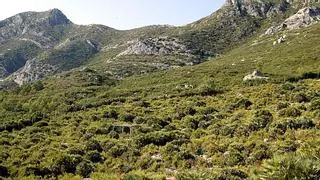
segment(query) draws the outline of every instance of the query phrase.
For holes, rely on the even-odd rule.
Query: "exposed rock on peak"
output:
[[[65,32],[64,30],[67,29],[73,25],[71,21],[58,9],[53,9],[48,11],[42,12],[27,12],[21,13],[6,19],[0,22],[0,44],[5,44],[6,42],[14,40],[31,42],[41,49],[48,49],[54,46],[59,40]],[[63,28],[60,27],[63,26]]]
[[[226,0],[225,5],[226,6],[233,6],[233,7],[236,11],[238,13],[241,15],[245,15],[247,14],[252,16],[265,18],[270,16],[274,13],[278,13],[283,12],[290,6],[290,4],[289,0],[280,0],[280,1],[276,3],[273,1],[252,0]]]
[[[42,12],[31,12],[33,11],[28,12],[20,13],[2,21],[1,22],[2,26],[0,26],[0,27],[5,26],[25,26],[29,24],[42,25],[49,25],[53,26],[63,24],[70,24],[71,22],[60,10],[56,9],[53,9],[48,11]]]
[[[50,9],[48,14],[49,14],[48,18],[49,20],[49,24],[53,26],[61,24],[68,24],[72,22],[58,9],[52,9],[51,11]]]
[[[272,34],[279,31],[284,30],[292,30],[301,28],[306,27],[315,23],[316,23],[320,22],[320,8],[316,8],[306,7],[301,9],[297,12],[297,13],[291,16],[282,23],[282,24],[278,26],[274,26],[268,29],[265,34]]]

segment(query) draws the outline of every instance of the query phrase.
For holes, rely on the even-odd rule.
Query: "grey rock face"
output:
[[[300,9],[297,13],[291,16],[282,23],[281,25],[277,26],[270,27],[265,33],[267,35],[273,34],[279,31],[284,30],[291,30],[298,29],[309,26],[316,23],[320,22],[320,9],[318,8],[305,7],[305,8]]]
[[[275,3],[259,0],[226,0],[225,5],[226,6],[233,6],[234,8],[239,14],[243,15],[247,14],[256,17],[264,18],[269,17],[274,14],[277,13],[284,12],[290,5],[290,1],[286,0],[280,0],[279,2]]]
[[[52,29],[56,26],[68,26],[72,24],[70,20],[59,10],[55,9],[49,11],[38,13],[40,12],[30,12],[22,13],[18,14],[0,22],[0,44],[4,43],[13,38],[23,38],[30,39],[39,43],[44,47],[54,43],[58,39],[57,35],[51,33]]]
[[[165,37],[159,37],[157,38],[150,38],[143,40],[137,40],[131,41],[127,43],[128,47],[127,49],[118,55],[118,56],[129,55],[138,55],[142,54],[151,55],[160,55],[177,54],[191,56],[192,54],[190,50],[188,50],[186,46],[182,44],[179,40],[175,38]]]
[[[38,80],[50,74],[54,73],[54,72],[56,69],[57,68],[53,66],[48,64],[44,64],[40,62],[35,59],[31,59],[33,60],[28,60],[23,68],[22,68],[13,74],[10,78],[11,79],[16,83],[20,85],[30,82]]]
[[[304,27],[305,27],[318,22],[320,21],[320,9],[318,8],[313,8],[315,9],[308,7],[301,9],[294,15],[285,20],[285,21],[282,25],[282,27],[288,30],[298,29]]]

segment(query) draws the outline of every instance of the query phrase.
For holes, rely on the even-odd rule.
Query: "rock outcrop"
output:
[[[48,64],[44,64],[40,62],[35,59],[31,59],[33,60],[28,60],[24,66],[19,70],[9,77],[11,79],[16,83],[20,85],[30,82],[38,80],[45,77],[50,74],[54,73],[54,72],[56,69],[57,68],[53,66]]]
[[[264,18],[272,16],[274,14],[280,13],[286,11],[290,6],[290,0],[280,0],[280,1],[276,3],[271,1],[253,0],[226,0],[225,5],[226,6],[233,6],[233,7],[238,13],[242,15],[246,15],[247,14],[255,17]]]
[[[135,40],[127,42],[127,47],[128,48],[117,56],[130,55],[144,55],[142,54],[149,55],[162,55],[177,54],[189,56],[192,56],[192,51],[188,50],[186,46],[182,44],[179,40],[175,38],[171,38],[166,36],[167,37],[150,38],[142,40]]]
[[[27,12],[18,14],[0,22],[0,44],[4,43],[9,40],[13,38],[25,38],[39,43],[42,47],[48,46],[49,43],[51,45],[59,39],[55,34],[51,33],[53,28],[56,26],[68,26],[72,24],[72,23],[59,9],[53,9],[48,11],[39,13],[40,12]]]
[[[270,78],[265,76],[264,75],[262,72],[255,70],[257,71],[255,71],[252,73],[244,77],[243,80],[243,81],[247,82],[245,81],[258,80],[267,80]]]
[[[316,23],[320,22],[320,8],[316,8],[307,7],[300,9],[297,13],[291,16],[282,23],[281,25],[277,26],[270,27],[265,33],[267,35],[273,34],[279,31],[286,30],[291,30],[298,29],[309,26]]]

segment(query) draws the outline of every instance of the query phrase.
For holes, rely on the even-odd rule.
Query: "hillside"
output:
[[[60,64],[59,70],[54,69],[54,76],[43,75],[44,79],[0,92],[0,176],[11,179],[81,179],[89,177],[95,179],[320,179],[319,146],[320,122],[320,38],[319,9],[316,5],[307,8],[301,1],[282,1],[278,4],[273,1],[261,1],[243,6],[243,1],[229,1],[224,7],[210,16],[184,27],[153,26],[127,31],[118,31],[104,26],[96,25],[88,27],[78,26],[65,19],[62,26],[68,27],[62,32],[76,32],[80,34],[74,45],[73,39],[69,41],[67,35],[52,43],[54,47],[48,51],[36,49],[16,52],[27,52],[30,57],[42,58],[41,63]],[[260,79],[244,81],[244,77],[256,70],[263,72]],[[79,60],[76,65],[67,61],[71,57]],[[104,34],[113,34],[101,36],[101,32],[96,32],[95,28],[101,28]],[[67,53],[69,58],[61,59],[61,52]],[[287,10],[279,13],[285,3]],[[5,42],[1,47],[9,46],[10,42]],[[81,55],[85,46],[87,53]],[[98,48],[93,48],[86,40]]]
[[[13,81],[19,85],[41,79],[45,77],[80,67],[86,66],[101,72],[106,72],[110,78],[121,79],[136,74],[140,74],[198,64],[204,62],[210,57],[214,57],[227,51],[246,41],[253,35],[269,27],[270,22],[275,25],[280,23],[305,5],[299,1],[288,2],[284,1],[277,2],[273,1],[227,1],[225,5],[218,11],[209,16],[191,24],[181,27],[159,26],[151,26],[125,31],[121,31],[102,25],[81,26],[74,24],[58,9],[54,9],[44,12],[29,12],[21,13],[0,22],[0,63],[1,67],[0,78],[6,81]],[[320,3],[310,1],[311,5],[315,6]]]

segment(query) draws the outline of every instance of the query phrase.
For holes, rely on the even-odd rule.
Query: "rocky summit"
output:
[[[226,0],[225,4],[217,11],[197,21],[180,27],[157,25],[122,31],[103,25],[76,25],[57,8],[44,12],[23,12],[0,22],[0,179],[125,179],[168,179],[172,180],[199,179],[320,179],[320,47],[319,0]]]

